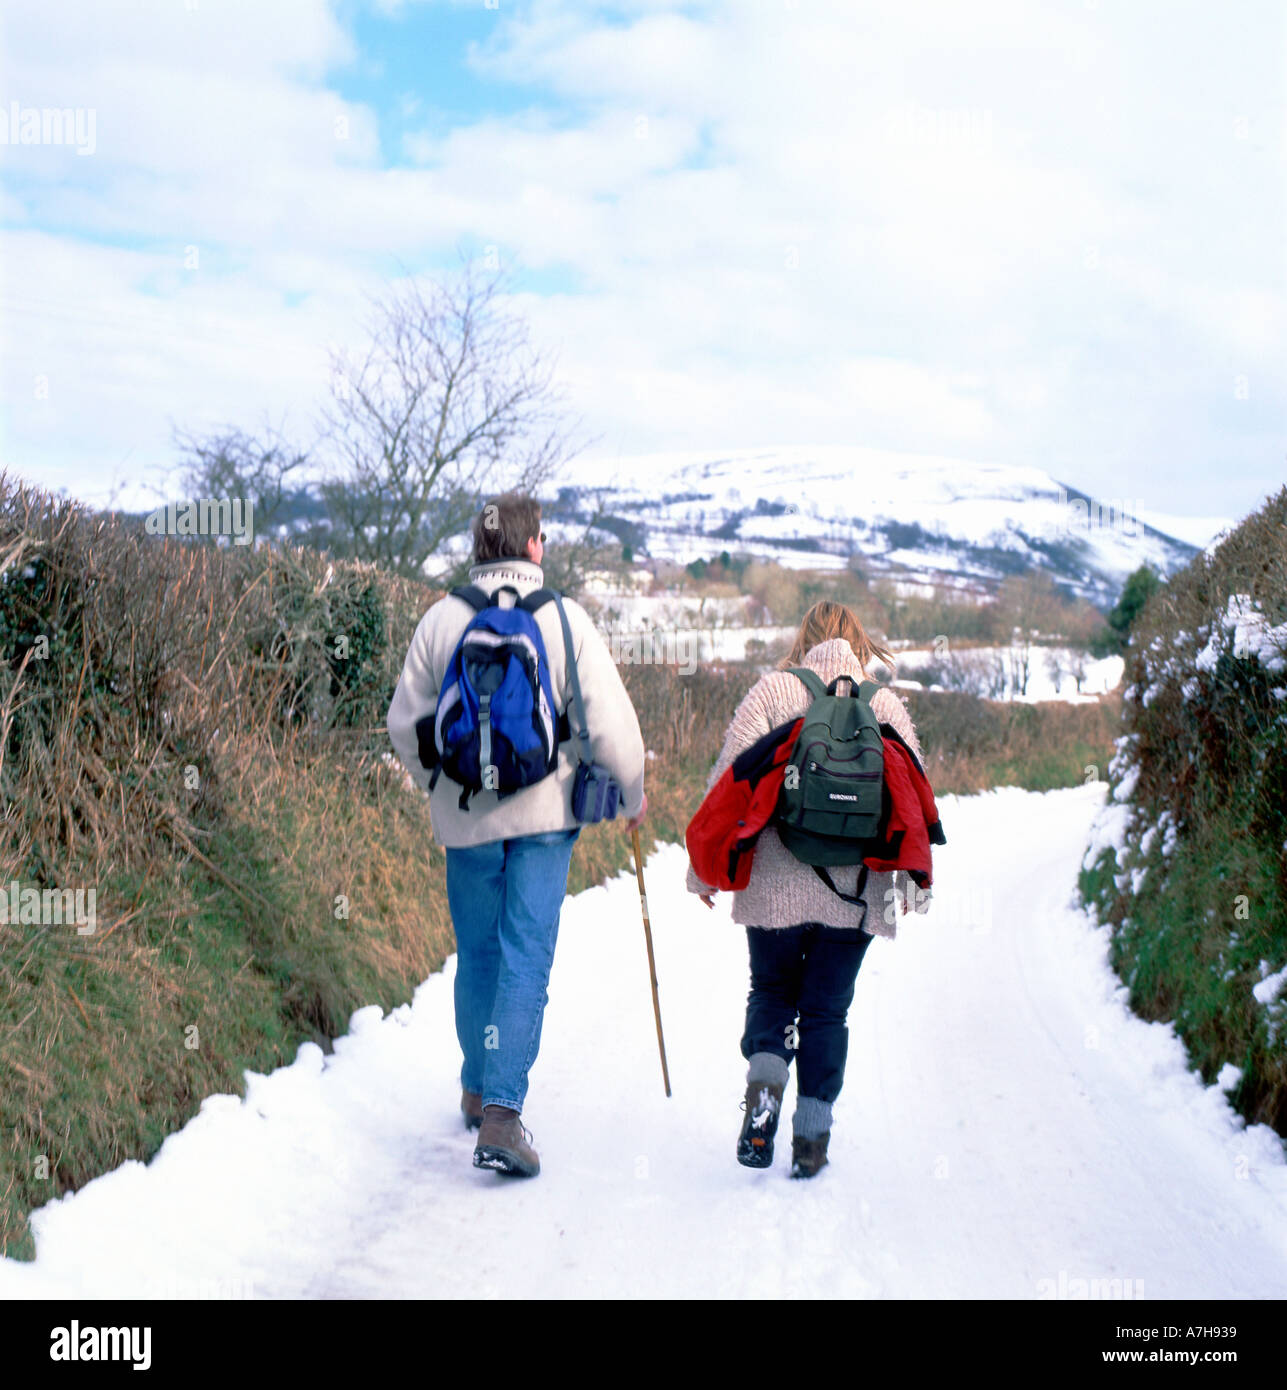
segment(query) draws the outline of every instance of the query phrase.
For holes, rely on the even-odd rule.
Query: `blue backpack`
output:
[[[533,613],[555,596],[552,590],[538,590],[522,600],[513,586],[503,586],[490,596],[475,585],[466,585],[450,591],[476,610],[449,660],[435,712],[416,723],[420,761],[426,769],[432,768],[431,791],[442,772],[463,786],[459,806],[467,811],[470,797],[486,787],[504,796],[543,779],[556,769],[561,722],[556,714],[544,642]],[[501,607],[499,595],[507,590],[515,597],[513,607]]]
[[[443,772],[462,785],[459,807],[467,812],[469,798],[486,787],[502,798],[543,779],[558,767],[558,744],[573,737],[568,713],[556,716],[544,641],[533,615],[548,601],[558,605],[577,720],[577,771],[571,795],[576,820],[587,823],[616,817],[621,791],[607,769],[593,762],[570,627],[559,592],[542,588],[521,599],[513,586],[503,585],[490,597],[475,585],[466,585],[450,591],[476,609],[448,663],[435,711],[416,722],[420,764],[431,771],[430,792]],[[507,589],[516,599],[512,607],[501,607],[499,597]]]

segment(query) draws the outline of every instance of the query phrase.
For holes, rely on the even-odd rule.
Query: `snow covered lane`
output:
[[[712,913],[684,892],[682,847],[658,848],[646,867],[674,1098],[663,1095],[636,888],[632,873],[566,903],[543,1038],[524,1117],[542,1157],[542,1175],[524,1183],[471,1167],[472,1139],[461,1126],[451,991],[454,959],[401,1010],[363,1009],[331,1058],[306,1045],[293,1066],[251,1080],[247,1101],[218,1096],[145,1167],[133,1162],[36,1214],[37,1262],[0,1261],[0,1297],[55,1294],[298,1297],[1056,1297],[1097,1289],[1141,1297],[1287,1297],[1287,1173],[1281,1141],[1265,1127],[1245,1128],[1218,1090],[1188,1071],[1172,1029],[1132,1018],[1105,960],[1106,941],[1072,904],[1077,869],[1103,784],[1045,795],[1009,790],[939,802],[950,844],[937,852],[935,905],[928,915],[900,917],[898,941],[875,940],[863,964],[851,1017],[849,1074],[836,1112],[831,1165],[812,1183],[787,1179],[792,1083],[773,1169],[743,1170],[733,1157],[745,1071],[738,1048],[747,983],[744,936],[721,897]]]

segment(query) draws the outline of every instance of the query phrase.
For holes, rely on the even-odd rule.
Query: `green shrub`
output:
[[[1085,868],[1080,881],[1083,898],[1112,933],[1112,960],[1131,990],[1132,1005],[1147,1018],[1171,1019],[1206,1080],[1211,1082],[1226,1061],[1244,1072],[1233,1099],[1244,1116],[1287,1133],[1287,997],[1261,1004],[1251,992],[1264,976],[1287,965],[1287,491],[1286,487],[1226,537],[1212,555],[1202,555],[1148,596],[1130,628],[1123,726],[1110,770],[1116,816],[1123,818],[1124,834]]]

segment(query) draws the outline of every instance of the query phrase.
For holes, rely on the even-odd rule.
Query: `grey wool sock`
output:
[[[757,1083],[766,1083],[778,1085],[785,1089],[788,1077],[788,1064],[784,1059],[775,1054],[764,1052],[756,1052],[749,1059],[747,1080],[748,1084]]]
[[[793,1133],[803,1139],[815,1139],[830,1130],[832,1122],[832,1104],[815,1098],[798,1095],[796,1107],[793,1117]]]

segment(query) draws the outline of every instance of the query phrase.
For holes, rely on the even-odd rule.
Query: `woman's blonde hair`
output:
[[[805,614],[790,651],[777,665],[777,670],[802,665],[804,657],[812,647],[831,639],[844,638],[849,644],[865,672],[875,657],[889,668],[892,680],[894,672],[894,658],[887,648],[872,641],[856,613],[845,604],[825,599],[815,603]]]

